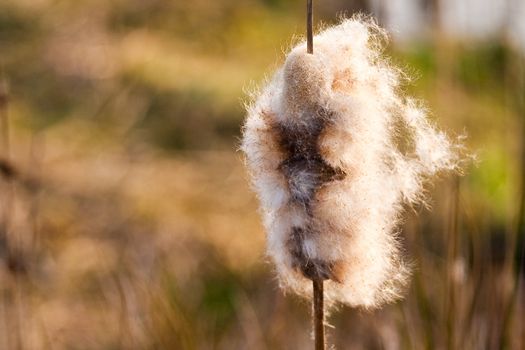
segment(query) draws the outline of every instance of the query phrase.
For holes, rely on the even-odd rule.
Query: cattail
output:
[[[339,302],[352,306],[372,308],[398,298],[409,274],[409,269],[401,257],[396,236],[403,207],[424,201],[423,186],[428,179],[442,171],[456,169],[458,162],[455,147],[443,132],[437,131],[427,118],[427,114],[421,104],[402,95],[399,86],[403,76],[402,71],[392,67],[382,56],[382,44],[387,36],[373,21],[354,16],[315,36],[315,55],[308,54],[304,42],[292,49],[285,62],[249,108],[243,131],[242,149],[246,156],[254,187],[260,200],[268,237],[268,253],[275,264],[282,288],[307,296],[311,293],[311,280],[326,280],[324,289],[329,302]]]

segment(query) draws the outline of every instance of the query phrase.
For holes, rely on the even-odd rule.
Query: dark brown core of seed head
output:
[[[292,266],[300,271],[307,278],[314,280],[332,280],[338,282],[342,282],[342,273],[343,271],[341,263],[337,261],[327,261],[320,259],[316,259],[308,258],[305,253],[303,244],[308,235],[313,234],[307,228],[297,227],[293,227],[287,245],[292,258]]]
[[[291,196],[291,202],[302,206],[308,216],[312,217],[312,207],[316,192],[324,185],[330,182],[343,179],[346,175],[343,170],[332,166],[325,161],[320,153],[318,144],[320,136],[327,125],[329,125],[333,116],[330,112],[323,108],[317,108],[305,111],[300,121],[287,124],[277,123],[273,126],[281,151],[284,155],[284,159],[280,164],[279,169],[286,179]],[[289,237],[288,248],[293,260],[293,266],[301,271],[304,276],[310,279],[331,279],[335,281],[340,281],[339,273],[335,273],[341,270],[335,262],[309,258],[304,249],[303,241],[312,235],[328,233],[313,232],[310,227],[293,227]]]
[[[318,189],[325,184],[335,180],[340,180],[344,178],[345,174],[341,169],[333,167],[326,162],[320,153],[318,144],[319,138],[324,129],[330,122],[332,114],[321,107],[313,111],[306,111],[305,114],[315,114],[315,116],[305,116],[304,123],[285,124],[281,123],[275,125],[276,133],[280,149],[283,153],[285,158],[280,164],[279,169],[283,174],[287,180],[291,196],[291,200],[302,205],[309,210],[312,202]]]

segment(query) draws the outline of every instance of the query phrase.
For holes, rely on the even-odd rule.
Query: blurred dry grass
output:
[[[0,349],[301,349],[311,347],[308,303],[280,293],[264,254],[264,235],[236,146],[242,115],[243,88],[272,71],[293,34],[303,34],[302,1],[222,1],[212,2],[120,1],[4,0],[0,5],[0,74],[10,92],[1,109],[0,258]],[[410,89],[428,100],[440,123],[458,134],[468,130],[468,147],[478,152],[480,162],[463,177],[442,182],[433,189],[433,212],[410,208],[403,232],[407,254],[415,259],[414,279],[405,300],[372,314],[341,308],[330,317],[329,340],[339,349],[522,349],[525,345],[523,274],[525,233],[523,195],[524,76],[522,55],[502,40],[484,43],[459,43],[448,37],[437,44],[423,42],[389,48],[396,61],[407,65],[420,77]],[[334,10],[352,7],[335,0],[319,6],[318,13],[332,19]]]

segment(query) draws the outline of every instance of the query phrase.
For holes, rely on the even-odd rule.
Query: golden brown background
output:
[[[0,13],[0,349],[307,349],[312,347],[308,302],[281,293],[264,252],[264,235],[254,195],[250,191],[238,146],[246,94],[282,62],[283,52],[304,35],[305,1],[265,0],[172,0],[1,0]],[[430,189],[432,211],[422,208],[408,209],[402,232],[406,253],[414,262],[414,275],[405,300],[372,313],[340,307],[330,316],[329,342],[339,349],[521,349],[525,347],[524,238],[524,89],[525,10],[520,1],[381,0],[367,1],[314,1],[316,22],[335,23],[338,13],[359,11],[373,14],[394,33],[387,53],[416,79],[407,91],[427,100],[437,122],[452,135],[467,134],[466,146],[479,157],[463,177],[443,179]]]

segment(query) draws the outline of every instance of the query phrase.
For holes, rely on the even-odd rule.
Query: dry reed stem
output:
[[[307,0],[307,51],[309,54],[313,54],[313,4],[313,0]]]
[[[312,279],[313,287],[313,312],[314,334],[315,350],[325,350],[324,317],[324,297],[323,280],[319,279]],[[307,51],[309,54],[313,54],[313,0],[307,0]]]
[[[314,328],[315,350],[325,350],[326,346],[325,340],[324,319],[325,321],[324,310],[324,292],[323,288],[324,281],[318,279],[313,281],[313,310]]]

